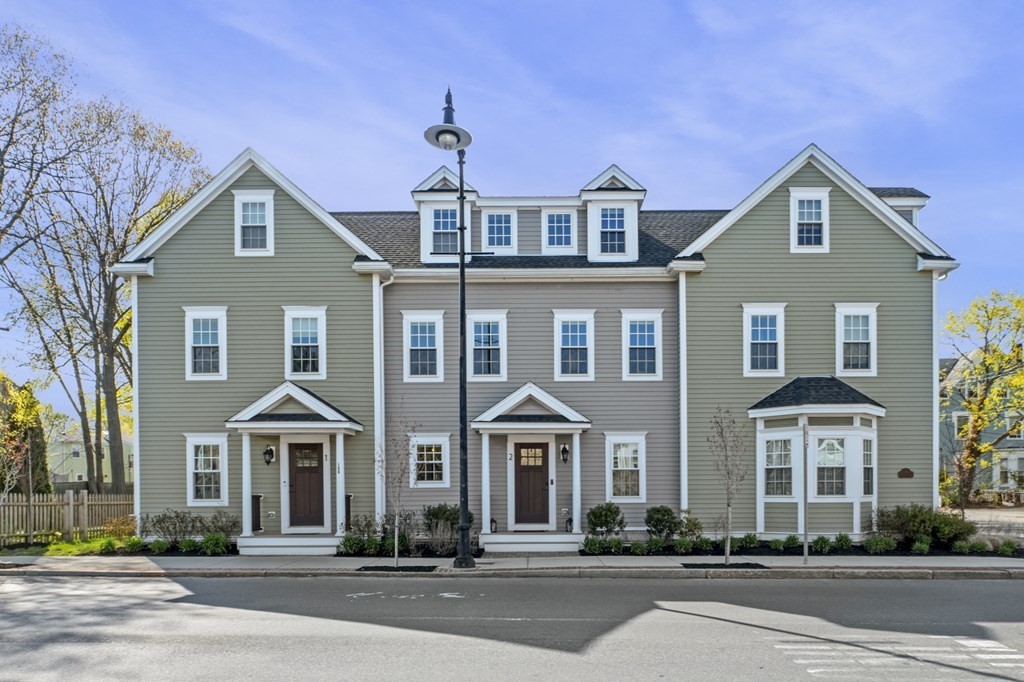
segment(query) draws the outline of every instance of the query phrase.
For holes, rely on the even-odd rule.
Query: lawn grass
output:
[[[100,547],[106,538],[101,537],[82,542],[59,542],[46,545],[34,545],[22,547],[0,549],[0,557],[5,556],[76,556],[99,555]],[[116,542],[118,548],[122,546],[122,542]]]

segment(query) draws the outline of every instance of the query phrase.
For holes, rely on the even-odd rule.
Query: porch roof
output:
[[[578,432],[590,428],[591,421],[583,415],[532,382],[528,382],[504,398],[472,421],[472,428],[483,431],[513,430],[517,431],[532,430],[550,432]],[[533,401],[548,411],[543,413],[513,413],[511,412],[528,401]]]
[[[279,430],[326,431],[340,431],[352,433],[364,430],[362,424],[312,391],[288,381],[286,381],[228,419],[224,426],[245,431],[257,431],[266,432]],[[310,412],[271,412],[274,408],[284,403],[292,399]]]
[[[756,403],[748,409],[748,417],[765,417],[812,413],[865,413],[883,417],[887,411],[881,404],[834,376],[823,377],[797,377]]]

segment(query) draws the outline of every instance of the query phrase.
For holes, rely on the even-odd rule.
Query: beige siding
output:
[[[887,407],[889,414],[878,422],[878,493],[881,506],[913,502],[931,504],[932,488],[931,408],[932,400],[931,335],[932,285],[929,273],[917,272],[915,250],[839,187],[809,164],[765,199],[703,251],[708,266],[703,273],[687,276],[689,497],[691,509],[707,523],[725,512],[722,493],[706,443],[707,425],[717,405],[729,409],[751,438],[750,467],[754,468],[754,422],[745,416],[750,406],[797,376],[825,376],[835,374],[835,302],[878,302],[878,377],[842,379]],[[742,303],[785,302],[785,378],[743,378],[742,373]],[[828,254],[789,254],[789,186],[830,186],[832,248]],[[753,527],[755,499],[751,472],[736,514],[738,528]],[[917,473],[913,479],[897,479],[896,472],[906,466]],[[850,470],[850,483],[860,481],[859,472]]]
[[[871,502],[861,502],[861,531],[866,533],[873,530],[873,519],[874,511]]]
[[[366,430],[346,441],[346,478],[357,511],[373,512],[373,453],[371,279],[350,269],[356,252],[258,171],[252,168],[221,194],[156,252],[155,277],[139,279],[139,367],[141,504],[143,513],[186,507],[186,432],[225,433],[225,420],[284,381],[284,305],[327,305],[327,381],[299,382],[360,420]],[[184,306],[227,306],[228,381],[185,382]],[[275,188],[275,257],[235,257],[233,189],[245,189]],[[268,441],[253,437],[253,493],[263,493],[264,526],[273,533],[280,518],[278,463],[267,467],[260,456]],[[241,514],[241,437],[232,432],[229,438],[229,511]],[[200,514],[214,511],[209,508],[195,508]],[[271,510],[278,515],[275,521],[266,516]]]
[[[853,514],[854,506],[850,503],[811,503],[808,508],[808,533],[813,534],[832,534],[840,532],[851,533],[853,529]]]
[[[798,532],[798,505],[794,503],[771,503],[765,505],[765,524],[764,531],[767,533],[777,533],[794,534]]]

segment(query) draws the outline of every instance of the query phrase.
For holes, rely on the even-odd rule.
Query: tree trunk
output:
[[[395,568],[398,568],[399,564],[399,512],[396,510],[394,517],[394,562]]]
[[[732,526],[731,516],[732,510],[731,501],[727,502],[726,515],[726,522],[725,526],[726,530],[726,537],[724,545],[725,551],[725,565],[728,565],[730,561],[731,548]]]
[[[103,469],[104,449],[103,444],[104,438],[102,401],[103,401],[102,389],[99,381],[95,382],[94,389],[94,429],[95,455],[97,468],[96,485],[96,493],[100,494],[104,491],[103,476]],[[94,358],[95,377],[100,377],[98,352]]]
[[[111,474],[110,491],[115,494],[125,494],[125,479],[123,449],[118,401],[117,396],[114,349],[108,348],[109,344],[104,344],[102,363],[102,388],[105,404],[106,422],[108,433],[108,445],[107,450],[110,462]]]

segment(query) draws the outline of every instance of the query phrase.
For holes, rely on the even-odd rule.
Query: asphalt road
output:
[[[339,578],[81,579],[0,577],[0,679],[453,679],[746,679],[895,679],[905,680],[1024,679],[1024,585],[1017,581],[671,580]]]

